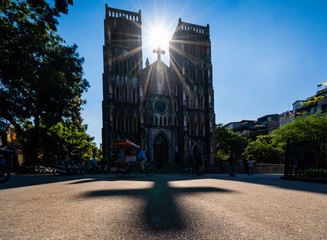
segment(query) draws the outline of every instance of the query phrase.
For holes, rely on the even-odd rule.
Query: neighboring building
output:
[[[318,90],[316,94],[316,95],[309,97],[305,100],[300,100],[296,101],[293,105],[294,110],[296,114],[295,117],[305,112],[311,114],[321,111],[324,113],[327,112],[327,81],[325,81],[319,84],[318,85]]]
[[[295,118],[295,111],[287,111],[285,112],[284,112],[280,114],[279,115],[279,125],[282,126],[293,121]]]
[[[256,126],[254,126],[254,129],[257,129],[257,135],[266,135],[271,133],[271,132],[279,127],[279,115],[277,114],[272,114],[268,115],[258,118]]]
[[[252,129],[256,122],[255,120],[243,120],[239,122],[232,122],[225,125],[224,127],[226,127],[235,132],[239,132],[240,133],[244,136],[248,138],[251,138],[255,136],[255,134],[253,130]]]
[[[226,127],[231,130],[235,130],[240,128],[244,128],[241,126],[243,126],[250,123],[254,123],[256,121],[252,120],[241,120],[243,121],[236,122],[232,122],[225,125],[223,126]]]
[[[256,121],[252,120],[245,120],[238,122],[232,122],[225,125],[228,128],[235,132],[238,132],[249,139],[252,139],[259,135],[269,134],[271,131],[279,127],[279,118],[278,114],[270,114],[272,115],[267,115],[257,119]]]
[[[104,160],[111,163],[114,159],[115,149],[113,145],[114,140],[127,138],[140,145],[145,150],[150,160],[162,159],[166,163],[185,162],[192,158],[194,152],[197,148],[204,153],[205,159],[213,163],[216,155],[215,142],[215,128],[214,95],[212,84],[211,46],[209,31],[209,24],[205,27],[183,22],[179,19],[177,27],[170,43],[170,67],[160,60],[165,51],[158,49],[153,51],[158,54],[158,60],[151,64],[147,59],[145,68],[143,70],[142,43],[141,34],[142,30],[141,11],[137,13],[111,8],[106,5],[106,14],[104,23],[105,33],[103,86],[103,118],[102,143]]]

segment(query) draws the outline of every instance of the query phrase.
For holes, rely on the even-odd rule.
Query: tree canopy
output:
[[[227,158],[227,156],[231,153],[229,152],[234,152],[238,155],[241,155],[247,145],[247,139],[239,133],[236,133],[231,130],[227,128],[222,126],[222,124],[218,124],[215,129],[216,133],[216,139],[217,147],[216,145],[217,153],[217,158],[222,160]]]
[[[82,93],[88,90],[89,84],[87,80],[83,78],[83,70],[82,66],[84,59],[79,56],[76,45],[70,46],[64,46],[64,40],[56,33],[57,19],[61,13],[68,13],[68,6],[73,4],[73,0],[56,0],[54,6],[43,0],[10,1],[3,0],[0,6],[0,30],[1,34],[0,41],[0,116],[10,122],[16,129],[20,141],[25,148],[36,150],[40,142],[41,127],[46,130],[67,118],[75,123],[81,124],[82,120],[80,116],[81,107],[85,102],[82,98]]]
[[[298,117],[293,121],[282,126],[278,129],[273,132],[274,138],[273,136],[273,141],[275,144],[279,144],[284,148],[285,148],[288,137],[293,143],[306,141],[310,140],[317,139],[327,138],[327,113],[323,113],[317,112],[317,113],[309,115],[308,114]]]
[[[261,135],[263,136],[258,136],[256,140],[255,141],[251,141],[246,148],[243,154],[246,160],[250,159],[252,157],[255,161],[263,163],[280,163],[282,154],[282,149],[272,143],[272,136],[268,135]]]

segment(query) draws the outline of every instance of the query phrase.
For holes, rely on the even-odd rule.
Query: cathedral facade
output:
[[[215,131],[214,94],[212,81],[211,45],[209,31],[209,24],[205,27],[179,21],[169,45],[170,59],[170,67],[161,60],[161,55],[165,52],[159,48],[153,51],[158,55],[158,60],[150,64],[147,58],[143,68],[142,41],[142,28],[141,11],[133,12],[110,8],[106,4],[106,13],[104,23],[104,29],[105,43],[103,49],[104,72],[103,77],[103,98],[102,109],[103,115],[102,144],[104,161],[111,163],[115,160],[115,148],[112,141],[126,138],[139,145],[144,149],[149,160],[154,161],[160,160],[169,164],[190,162],[196,149],[202,152],[207,163],[213,163],[216,156]]]

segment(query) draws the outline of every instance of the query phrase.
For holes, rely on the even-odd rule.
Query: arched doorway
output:
[[[161,134],[157,136],[154,142],[154,160],[158,162],[158,161],[162,161],[164,163],[168,162],[168,143],[166,139],[163,135],[164,134]]]

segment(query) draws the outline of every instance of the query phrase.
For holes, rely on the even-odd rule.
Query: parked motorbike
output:
[[[76,164],[72,161],[71,161],[66,164],[67,165],[62,165],[58,164],[54,165],[53,175],[80,175],[84,174],[84,170],[83,170],[82,166],[80,166]]]
[[[8,180],[10,177],[10,171],[7,167],[5,163],[6,161],[5,159],[1,159],[0,162],[0,183],[4,183],[4,182],[8,181]]]

